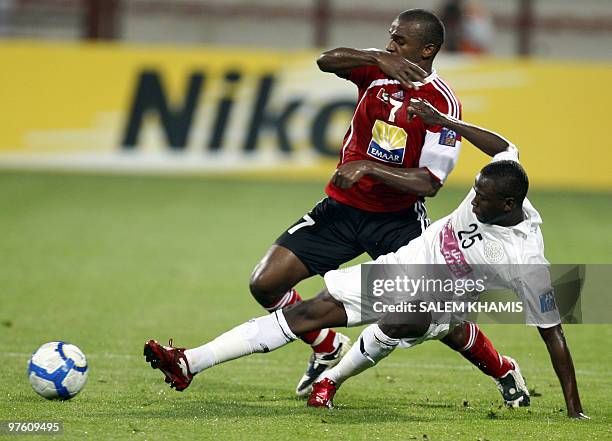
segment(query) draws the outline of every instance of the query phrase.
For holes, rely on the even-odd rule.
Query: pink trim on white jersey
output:
[[[455,277],[460,278],[464,277],[472,271],[472,269],[468,262],[459,245],[451,220],[450,218],[439,233],[440,243],[440,252],[443,256],[448,267]]]

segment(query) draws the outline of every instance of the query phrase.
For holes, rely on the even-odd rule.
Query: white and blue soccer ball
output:
[[[88,367],[86,358],[82,351],[76,346],[62,341],[56,341],[43,344],[38,350],[33,353],[28,364],[27,372],[31,386],[36,392],[44,398],[66,400],[71,398],[80,392],[86,383],[88,372]]]

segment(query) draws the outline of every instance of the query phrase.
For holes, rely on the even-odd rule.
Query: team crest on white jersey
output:
[[[403,164],[405,152],[407,141],[407,134],[403,128],[391,125],[377,119],[372,129],[372,138],[368,147],[367,154],[377,159],[388,163],[397,164]]]
[[[502,244],[496,241],[489,240],[484,242],[484,253],[485,257],[489,262],[494,263],[498,263],[502,261],[504,257],[504,252]]]

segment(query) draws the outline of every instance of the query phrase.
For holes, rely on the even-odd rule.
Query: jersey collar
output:
[[[478,222],[482,225],[488,228],[498,229],[500,231],[506,231],[510,230],[515,231],[525,236],[527,236],[538,226],[543,222],[540,215],[526,198],[523,205],[524,220],[517,224],[512,226],[503,226],[492,224],[485,224]]]
[[[437,78],[438,77],[437,73],[435,69],[432,69],[432,70],[431,74],[424,79],[423,82],[413,82],[414,85],[420,87],[425,85],[431,82]]]
[[[533,227],[542,224],[542,219],[540,215],[526,198],[523,204],[523,211],[525,218],[523,221],[518,224],[511,227],[514,230],[518,231],[526,236],[528,236],[531,231],[533,231]]]

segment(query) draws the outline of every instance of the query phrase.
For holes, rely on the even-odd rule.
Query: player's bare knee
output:
[[[265,307],[270,305],[279,300],[279,297],[283,294],[283,290],[278,286],[273,275],[263,267],[261,265],[257,265],[253,271],[249,280],[249,288],[251,293],[256,300]]]

